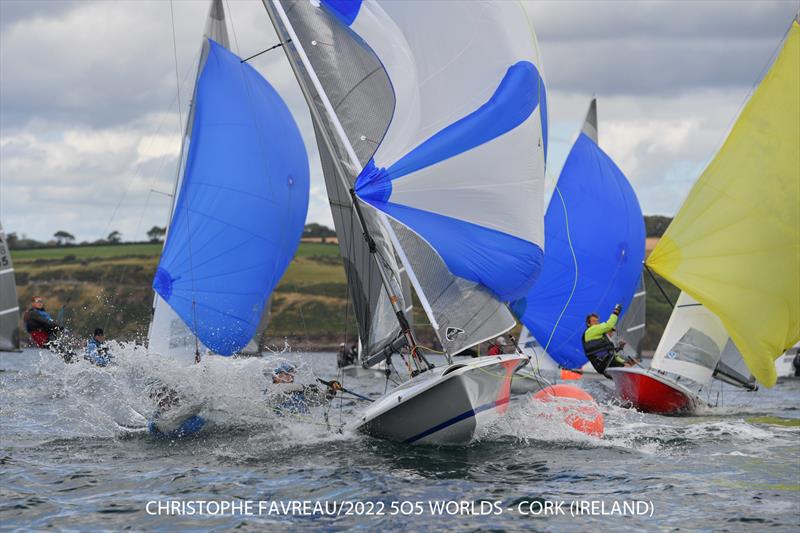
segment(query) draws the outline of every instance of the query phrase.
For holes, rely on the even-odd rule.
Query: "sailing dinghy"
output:
[[[537,44],[527,14],[519,4],[504,2],[416,2],[263,0],[310,109],[318,143],[331,207],[357,318],[364,366],[385,365],[392,370],[400,357],[410,378],[374,402],[356,420],[354,428],[371,435],[409,443],[468,443],[483,426],[507,410],[513,373],[527,358],[520,354],[478,358],[454,365],[450,356],[512,329],[515,322],[505,303],[523,296],[538,278],[542,257],[542,206],[546,128],[545,90],[539,69]],[[406,316],[400,272],[405,271],[449,363],[436,369],[425,357]]]
[[[800,162],[800,25],[794,20],[787,34],[781,51],[745,105],[722,147],[697,181],[675,218],[649,257],[646,265],[683,291],[653,362],[654,372],[637,369],[614,369],[611,373],[619,395],[641,409],[657,412],[690,412],[697,400],[676,387],[679,375],[703,384],[713,375],[746,388],[755,387],[740,371],[732,379],[726,367],[721,374],[714,360],[721,359],[729,338],[758,382],[771,388],[776,380],[775,360],[800,339]],[[675,396],[674,402],[664,400]]]
[[[612,368],[607,371],[614,381],[617,395],[620,399],[641,411],[662,414],[695,414],[698,409],[712,405],[716,398],[710,397],[712,380],[716,379],[749,390],[757,390],[756,384],[744,366],[742,358],[717,317],[701,304],[695,301],[687,294],[682,292],[663,334],[649,368]]]

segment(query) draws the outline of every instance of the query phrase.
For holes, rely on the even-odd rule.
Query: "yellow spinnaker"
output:
[[[777,381],[774,361],[800,338],[800,27],[795,20],[776,60],[747,103],[724,144],[691,190],[687,199],[647,261],[647,265],[700,302],[719,317],[757,380],[770,388]]]

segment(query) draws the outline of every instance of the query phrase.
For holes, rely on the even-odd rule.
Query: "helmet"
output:
[[[290,363],[286,362],[277,367],[273,371],[273,375],[278,375],[284,373],[292,374],[296,373],[296,367]]]

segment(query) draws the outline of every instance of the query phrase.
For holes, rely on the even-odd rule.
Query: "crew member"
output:
[[[332,381],[325,390],[315,385],[306,385],[295,383],[296,368],[291,363],[284,363],[274,369],[272,373],[272,382],[273,386],[267,389],[268,402],[280,417],[286,412],[295,413],[310,413],[309,407],[324,405],[332,399],[341,386],[337,381]]]
[[[493,342],[489,341],[489,346],[487,350],[487,355],[491,356],[496,355],[500,355],[505,353],[505,347],[507,344],[505,338],[499,335]]]
[[[624,346],[624,341],[617,347],[608,336],[614,329],[622,309],[621,304],[617,304],[609,318],[606,322],[600,323],[598,314],[592,313],[586,317],[586,329],[582,338],[584,352],[587,358],[598,373],[610,378],[606,372],[606,368],[626,366],[626,360],[618,354]]]
[[[105,367],[111,362],[112,358],[105,340],[104,332],[102,328],[96,328],[93,333],[93,337],[88,340],[85,353],[84,354],[84,358],[96,366]]]
[[[48,348],[49,343],[64,329],[45,309],[43,297],[33,296],[31,307],[24,313],[23,318],[26,329],[37,346],[41,348]]]

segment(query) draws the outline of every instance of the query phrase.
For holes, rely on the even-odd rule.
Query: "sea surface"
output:
[[[374,439],[349,431],[347,425],[364,405],[358,400],[337,401],[306,415],[277,414],[264,400],[272,369],[284,359],[297,363],[300,382],[337,378],[334,354],[266,353],[262,358],[238,359],[208,358],[202,365],[186,368],[175,366],[134,346],[115,345],[116,365],[97,369],[83,361],[68,366],[51,353],[32,350],[0,355],[0,530],[270,530],[457,531],[500,530],[573,531],[798,531],[800,527],[800,380],[789,380],[751,394],[727,388],[710,392],[721,405],[700,416],[678,418],[643,414],[616,406],[606,379],[585,376],[579,383],[597,399],[606,423],[602,440],[576,431],[551,407],[523,396],[511,404],[508,415],[485,430],[476,442],[463,447],[408,446]],[[167,441],[153,438],[143,429],[154,406],[146,392],[156,378],[198,402],[210,424],[193,440]],[[383,392],[387,381],[378,375],[341,378],[346,388],[375,397]]]

